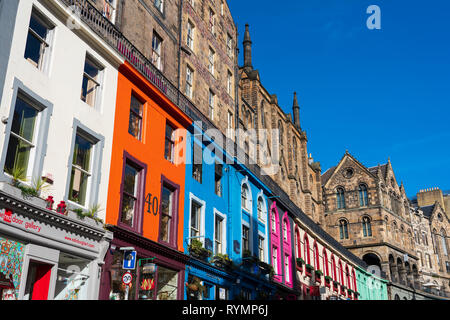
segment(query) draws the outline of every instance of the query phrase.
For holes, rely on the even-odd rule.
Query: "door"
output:
[[[48,300],[49,289],[51,274],[52,265],[34,261],[30,261],[27,277],[25,292],[24,298],[30,300]]]

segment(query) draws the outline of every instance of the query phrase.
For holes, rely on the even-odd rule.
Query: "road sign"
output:
[[[122,280],[123,284],[127,285],[127,286],[131,284],[133,277],[131,273],[129,272],[127,272],[123,275]]]
[[[124,254],[123,264],[122,268],[126,270],[135,270],[136,266],[136,251],[125,251]]]

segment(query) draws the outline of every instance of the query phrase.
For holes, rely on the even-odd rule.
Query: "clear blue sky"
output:
[[[249,26],[253,43],[253,66],[260,71],[262,83],[271,94],[277,94],[280,106],[287,112],[292,112],[293,91],[298,92],[301,111],[301,126],[308,134],[309,143],[308,147],[315,160],[321,162],[323,172],[337,164],[347,149],[367,167],[385,163],[390,156],[399,183],[403,180],[408,197],[414,196],[421,188],[440,187],[443,191],[450,188],[450,0],[430,0],[426,1],[410,0],[300,0],[294,1],[244,0],[227,0],[239,32],[240,52],[240,65],[243,59],[242,42],[246,22]],[[381,30],[369,30],[365,24],[369,16],[366,12],[369,5],[378,5],[381,10]]]

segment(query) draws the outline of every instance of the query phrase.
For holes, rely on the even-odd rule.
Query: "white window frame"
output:
[[[267,262],[267,244],[268,246],[266,239],[267,241],[266,235],[263,233],[259,231],[258,234],[258,257],[264,262]],[[260,239],[264,240],[263,241],[263,247],[261,248],[260,245]],[[262,259],[261,259],[260,252],[261,249],[263,250],[263,255]]]
[[[228,69],[227,74],[227,92],[230,96],[232,95],[233,87],[233,76],[232,74]]]
[[[88,101],[87,94],[86,97],[86,101],[84,101],[81,96],[81,101],[82,101],[89,106],[93,108],[98,110],[101,102],[101,97],[102,93],[104,73],[105,67],[100,63],[98,61],[92,54],[86,52],[85,61],[83,67],[83,80],[82,85],[83,87],[84,78],[87,78],[88,80],[93,81],[96,85],[94,94],[95,94],[92,106]],[[98,69],[98,74],[96,79],[93,78],[85,72],[85,68],[87,61],[96,68]]]
[[[111,23],[115,24],[116,15],[117,9],[117,0],[104,0],[104,3],[103,16],[107,18]],[[107,9],[108,5],[111,10],[112,10],[112,13],[109,18],[107,15]]]
[[[158,70],[162,71],[162,46],[163,40],[154,30],[152,38],[152,62]],[[154,44],[155,45],[156,43],[157,47],[155,48]]]
[[[215,74],[215,51],[210,47],[209,46],[208,61],[208,69],[210,73],[214,76]]]
[[[53,36],[54,38],[55,25],[45,16],[37,9],[33,5],[33,8],[28,21],[28,25],[27,40],[30,33],[41,42],[41,49],[39,61],[36,66],[33,61],[28,61],[39,70],[45,73],[48,73],[52,48]],[[40,23],[47,28],[47,34],[45,39],[38,35],[31,27],[31,18],[32,16]],[[27,41],[25,47],[27,47]]]
[[[210,89],[209,92],[209,116],[212,121],[214,121],[215,103],[215,95]]]
[[[218,217],[222,219],[221,228],[222,226],[221,235],[221,240],[220,238],[221,244],[221,248],[222,248],[221,252],[213,252],[216,254],[220,253],[221,254],[226,254],[227,250],[227,232],[226,234],[227,228],[226,229],[227,223],[227,216],[222,213],[215,208],[214,209],[214,249],[215,251],[216,233],[216,217]]]
[[[199,226],[200,230],[199,231],[199,238],[195,238],[198,240],[204,245],[205,245],[205,216],[206,202],[197,197],[191,193],[189,195],[189,226],[188,243],[190,244],[192,240],[191,237],[191,229],[192,223],[191,219],[192,215],[192,206],[193,202],[195,202],[199,205],[201,206],[200,213],[199,222],[200,220]]]
[[[284,263],[285,281],[287,283],[291,283],[290,270],[290,266],[289,255],[285,255],[284,258]]]
[[[187,96],[191,99],[192,99],[193,91],[193,84],[194,70],[187,65],[186,70],[186,85],[185,92]]]
[[[195,37],[195,27],[193,23],[192,24],[190,20],[188,20],[187,27],[187,38],[186,43],[189,48],[193,51],[194,51]]]

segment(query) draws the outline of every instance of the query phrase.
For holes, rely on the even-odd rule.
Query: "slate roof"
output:
[[[383,178],[385,178],[387,173],[388,164],[383,164],[385,165],[380,165],[381,173]],[[369,172],[376,176],[377,176],[378,165],[373,167],[367,168]]]
[[[428,217],[429,218],[430,218],[434,209],[435,205],[434,203],[433,205],[421,207],[420,208],[423,212],[424,216]]]
[[[324,173],[322,174],[321,179],[322,185],[325,185],[327,182],[331,177],[335,171],[335,170],[337,167],[338,166],[333,166]]]

